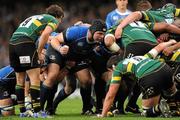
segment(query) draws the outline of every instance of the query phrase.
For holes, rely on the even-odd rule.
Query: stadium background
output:
[[[25,18],[35,14],[43,13],[44,9],[49,5],[53,3],[57,3],[61,4],[64,9],[65,13],[65,18],[63,19],[63,23],[59,26],[58,30],[59,32],[71,25],[79,20],[81,20],[85,22],[91,22],[92,19],[99,18],[105,20],[107,13],[114,9],[116,7],[115,4],[115,0],[14,0],[16,1],[8,0],[1,0],[0,3],[0,68],[9,64],[8,55],[8,41],[12,34],[15,29],[16,29],[20,22],[24,20]],[[166,3],[170,2],[175,4],[178,7],[180,7],[180,0],[150,0],[151,3],[154,9],[160,7]],[[129,0],[129,9],[133,11],[137,7],[135,7],[138,0]]]

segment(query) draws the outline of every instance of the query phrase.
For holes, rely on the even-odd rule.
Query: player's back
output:
[[[39,15],[35,15],[28,18],[21,23],[15,32],[14,32],[12,37],[10,41],[14,41],[19,39],[19,37],[25,36],[30,38],[35,41],[37,40],[37,39],[40,35],[47,25],[49,25],[54,30],[56,29],[58,22],[55,18],[55,17],[52,16],[47,14],[43,14]]]

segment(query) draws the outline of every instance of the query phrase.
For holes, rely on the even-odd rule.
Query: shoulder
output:
[[[115,14],[116,14],[116,10],[114,10],[110,12],[107,14],[107,17],[109,17]]]
[[[72,26],[68,28],[67,28],[64,33],[64,34],[68,41],[68,39],[72,39],[70,40],[74,39],[78,39],[79,37],[83,37],[87,35],[87,30],[88,32],[89,27],[85,26]]]
[[[76,32],[77,33],[78,32],[87,31],[89,27],[85,26],[72,26],[68,28],[67,28],[66,32]]]

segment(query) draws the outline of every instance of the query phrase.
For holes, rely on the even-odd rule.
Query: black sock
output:
[[[159,105],[157,105],[149,109],[144,110],[146,111],[146,117],[156,117],[160,115],[160,112]]]
[[[85,88],[81,87],[80,89],[80,93],[82,97],[83,106],[82,110],[84,111],[91,110],[93,106],[91,103],[91,85],[86,86]]]
[[[35,112],[39,112],[41,110],[40,103],[40,87],[38,86],[31,85],[30,87],[30,91],[32,100],[32,104],[34,111]]]
[[[105,91],[106,83],[105,81],[100,78],[96,78],[94,88],[96,96],[96,109],[98,110],[102,109],[103,105],[103,101],[105,97],[106,93]]]
[[[22,113],[26,111],[24,104],[24,97],[25,99],[24,92],[24,86],[18,85],[16,85],[15,93],[17,96],[17,100],[21,114]]]
[[[46,110],[50,112],[51,112],[51,111],[53,108],[53,101],[55,94],[56,93],[58,84],[55,84],[52,88],[50,92],[50,95],[47,99],[47,103]]]
[[[40,100],[41,110],[45,111],[44,110],[44,106],[49,96],[50,96],[51,88],[47,87],[46,85],[42,84],[41,89],[40,96]]]
[[[64,88],[60,90],[58,94],[53,103],[53,108],[55,111],[57,107],[60,102],[69,96],[69,94],[66,94],[64,90]]]

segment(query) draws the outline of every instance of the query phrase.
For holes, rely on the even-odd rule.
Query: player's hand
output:
[[[159,43],[168,41],[169,39],[169,34],[168,33],[164,33],[160,35],[158,39],[158,41]]]
[[[69,46],[65,45],[62,45],[64,46],[60,47],[59,51],[62,55],[66,55],[67,54],[69,50]]]
[[[168,47],[163,50],[163,54],[167,56],[171,55],[172,54],[174,49],[173,48],[171,45],[170,47]]]
[[[121,38],[122,33],[123,29],[122,28],[118,26],[116,30],[115,31],[115,38],[117,39]]]
[[[40,64],[44,64],[44,56],[40,53],[38,53],[39,62]]]

